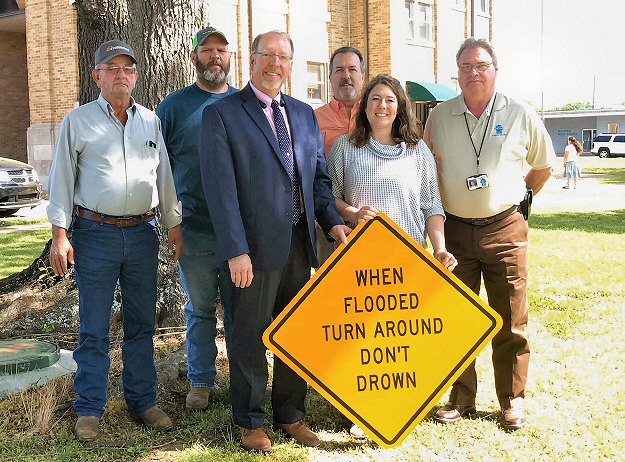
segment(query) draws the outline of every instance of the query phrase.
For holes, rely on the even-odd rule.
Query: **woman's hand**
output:
[[[444,266],[451,271],[456,267],[458,263],[456,258],[449,252],[444,248],[435,250],[433,254],[436,259]]]
[[[352,223],[358,223],[368,221],[372,219],[377,215],[379,211],[375,208],[371,206],[364,206],[354,212],[355,219]]]

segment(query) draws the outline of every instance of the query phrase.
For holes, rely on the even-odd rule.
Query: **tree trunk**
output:
[[[77,0],[80,86],[79,95],[80,105],[98,98],[99,91],[92,80],[91,72],[94,67],[94,54],[99,44],[107,40],[118,39],[125,41],[133,48],[138,61],[139,77],[133,96],[137,102],[153,110],[167,94],[190,84],[194,78],[194,70],[189,59],[193,35],[208,24],[203,0]]]

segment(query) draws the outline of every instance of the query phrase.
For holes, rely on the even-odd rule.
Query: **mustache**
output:
[[[348,85],[353,87],[354,85],[351,79],[344,79],[340,81],[340,86],[343,86]]]

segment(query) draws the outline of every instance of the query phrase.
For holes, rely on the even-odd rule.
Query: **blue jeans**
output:
[[[228,301],[224,299],[228,292],[222,288],[224,278],[231,278],[227,272],[219,269],[215,262],[215,235],[211,233],[194,231],[185,227],[183,222],[184,251],[179,261],[181,282],[187,295],[188,300],[185,306],[185,313],[187,321],[186,332],[186,339],[188,354],[188,377],[191,383],[191,387],[204,387],[215,388],[217,347],[214,339],[217,335],[215,301],[221,292],[221,303],[224,315],[224,328],[227,346],[230,343],[232,324]]]
[[[78,416],[94,415],[100,418],[103,414],[107,398],[108,374],[110,365],[109,352],[109,329],[112,301],[118,280],[122,294],[123,336],[122,348],[124,397],[131,412],[143,412],[156,404],[156,372],[153,360],[153,339],[156,317],[156,292],[159,242],[155,222],[147,222],[136,226],[123,228],[78,217],[74,223],[72,242],[74,249],[76,280],[79,292],[79,308],[80,324],[78,345],[73,355],[78,367],[74,382],[74,387],[78,395],[74,405]]]

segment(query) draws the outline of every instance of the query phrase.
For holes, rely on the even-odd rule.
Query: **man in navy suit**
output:
[[[234,421],[240,427],[242,447],[248,450],[271,451],[271,443],[263,428],[265,414],[262,407],[268,373],[262,335],[274,317],[278,315],[310,278],[310,268],[318,266],[315,238],[315,219],[333,239],[345,242],[349,230],[337,212],[326,165],[322,137],[312,107],[279,92],[292,71],[293,43],[288,35],[277,30],[260,35],[253,41],[250,59],[251,81],[243,90],[207,107],[203,115],[200,154],[203,186],[217,238],[216,261],[229,270],[233,323],[232,343],[229,352],[231,397]],[[320,440],[305,424],[307,383],[278,358],[274,358],[272,400],[274,424],[302,444],[314,447]]]

